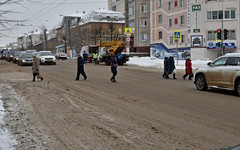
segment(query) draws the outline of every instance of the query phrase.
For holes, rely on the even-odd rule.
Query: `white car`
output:
[[[66,60],[67,58],[67,54],[65,53],[57,53],[56,55],[56,59],[57,59],[60,60],[58,59]]]
[[[214,61],[213,62],[209,62],[207,67],[199,68],[195,73],[194,78],[194,82],[198,90],[207,90],[208,87],[214,87],[235,90],[238,95],[240,96],[240,53],[229,53],[218,58]]]
[[[54,57],[51,51],[40,51],[38,55],[37,53],[37,57],[39,58],[40,62],[41,65],[45,64],[49,64],[56,65],[56,60],[55,55]]]

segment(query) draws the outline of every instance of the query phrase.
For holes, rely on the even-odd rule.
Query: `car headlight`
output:
[[[18,60],[18,58],[15,59]]]
[[[13,57],[13,55],[9,56],[12,57]]]
[[[22,60],[22,62],[26,62],[26,60]]]

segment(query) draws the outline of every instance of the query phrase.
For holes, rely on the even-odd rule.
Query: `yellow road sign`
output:
[[[175,31],[174,30],[173,35],[174,40],[180,40],[181,38],[181,31]]]
[[[132,32],[131,28],[125,28],[125,35],[131,35],[132,33]]]

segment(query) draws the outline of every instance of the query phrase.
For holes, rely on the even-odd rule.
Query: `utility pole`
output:
[[[71,41],[71,31],[70,22],[69,18],[67,22],[68,26],[68,38],[70,50],[72,48]]]
[[[45,40],[44,45],[45,45],[44,48],[45,51],[48,50],[47,39],[47,34],[46,33],[47,29],[45,27],[44,30],[44,42]]]
[[[129,0],[125,0],[125,28],[129,28]],[[130,42],[127,42],[127,44],[126,51],[128,56],[130,51],[129,49],[131,48],[129,48],[130,46]],[[125,34],[125,40],[126,42],[126,38],[127,38]]]
[[[224,31],[223,27],[224,29],[223,24],[223,17],[225,16],[222,16],[222,27],[221,31],[222,29],[221,36],[221,40],[222,44],[221,42],[222,48],[221,46],[222,52],[222,57],[224,55],[224,51],[225,47],[223,43],[224,41]],[[223,10],[223,0],[222,2],[222,12]],[[223,15],[223,14],[222,13],[222,15]]]

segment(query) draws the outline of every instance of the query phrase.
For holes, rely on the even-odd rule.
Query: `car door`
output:
[[[240,70],[240,57],[230,57],[227,59],[226,66],[224,66],[223,71],[222,78],[224,79],[223,84],[224,87],[230,88],[234,88],[234,83],[236,76],[236,74],[239,74]]]
[[[223,79],[222,78],[222,70],[224,66],[226,63],[227,57],[222,57],[216,60],[212,63],[211,67],[208,68],[205,74],[206,74],[206,78],[209,85],[216,86],[222,86]]]

